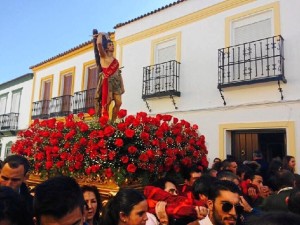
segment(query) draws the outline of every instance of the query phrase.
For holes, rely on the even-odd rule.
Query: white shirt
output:
[[[213,225],[213,224],[210,219],[208,215],[203,219],[198,221],[200,225]]]
[[[146,222],[146,225],[159,225],[159,222],[155,216],[155,215],[152,214],[148,212],[146,212],[148,219]]]

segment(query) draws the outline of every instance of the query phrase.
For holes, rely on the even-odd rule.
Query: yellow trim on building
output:
[[[51,80],[50,95],[50,100],[52,97],[53,83],[53,79],[54,75],[53,74],[42,78],[40,82],[39,98],[39,100],[43,100],[42,97],[42,91],[43,83],[48,80]]]
[[[93,51],[93,45],[92,43],[66,54],[60,57],[58,57],[54,59],[44,63],[39,66],[32,68],[33,72],[37,72],[38,71],[49,67],[56,64],[61,63],[65,61],[69,60],[72,58],[90,51]]]
[[[155,53],[155,49],[157,45],[164,42],[171,41],[173,39],[177,40],[176,41],[176,61],[180,62],[181,60],[181,32],[176,32],[176,33],[165,36],[154,40],[152,40],[151,45],[151,55],[150,59],[151,59],[150,65],[154,65]]]
[[[85,82],[86,78],[85,80],[86,72],[87,68],[94,66],[96,66],[96,64],[95,59],[88,61],[83,64],[82,74],[81,85],[81,91],[85,90]]]
[[[226,18],[225,21],[225,47],[228,47],[232,44],[230,43],[231,37],[231,25],[233,21],[242,19],[243,18],[247,17],[260,13],[271,10],[273,11],[274,32],[274,36],[279,35],[281,34],[280,23],[280,7],[279,2],[275,2],[266,5],[249,10]]]
[[[223,124],[219,125],[219,156],[221,159],[225,159],[226,153],[226,139],[227,137],[226,132],[229,132],[235,130],[240,130],[261,129],[285,129],[286,131],[287,147],[287,155],[291,155],[296,157],[296,151],[295,126],[295,122],[291,121],[275,121],[273,122],[267,122],[245,123],[235,123]]]
[[[62,91],[61,89],[62,87],[61,88],[62,83],[62,79],[64,75],[71,74],[72,78],[71,94],[72,96],[74,93],[74,86],[75,70],[75,66],[74,65],[73,67],[66,69],[60,72],[59,81],[58,95],[56,96],[61,96]]]
[[[201,20],[220,13],[240,6],[256,1],[257,0],[226,0],[214,5],[210,6],[198,11],[168,22],[135,34],[121,39],[117,40],[118,45],[126,45],[158,34],[175,29],[176,28],[187,25],[194,22]]]
[[[116,40],[116,42],[120,50],[119,51],[118,59],[121,67],[122,66],[123,50],[123,46],[127,45],[134,42],[145,39],[158,34],[172,30],[179,27],[184,26],[189,24],[209,17],[223,12],[255,1],[257,0],[227,0],[222,2],[221,2],[193,13],[179,18],[157,26],[140,32],[127,37]],[[153,57],[151,54],[151,60]]]
[[[34,99],[35,87],[36,79],[36,75],[37,74],[33,73],[33,84],[32,88],[31,103],[30,108],[29,119],[29,123],[27,124],[31,124],[32,112],[32,107]]]

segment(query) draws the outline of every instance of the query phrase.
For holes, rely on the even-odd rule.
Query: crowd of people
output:
[[[239,162],[231,158],[223,160],[216,157],[213,164],[208,170],[199,165],[181,169],[180,177],[173,173],[164,174],[156,181],[144,187],[143,192],[133,189],[122,188],[104,206],[97,187],[86,185],[80,187],[75,179],[67,176],[59,176],[51,178],[43,182],[30,191],[26,185],[30,168],[28,160],[21,155],[10,155],[1,163],[0,180],[0,224],[7,225],[102,225],[231,225],[280,225],[293,225],[300,224],[300,188],[299,175],[295,173],[295,157],[286,155],[283,159],[273,159],[270,163],[264,160],[261,152],[257,151],[253,153],[253,160],[249,161]]]

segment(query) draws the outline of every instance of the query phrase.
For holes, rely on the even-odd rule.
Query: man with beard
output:
[[[211,187],[208,197],[207,204],[209,211],[208,216],[202,220],[199,221],[200,225],[238,225],[241,213],[243,212],[243,208],[240,204],[240,191],[237,185],[230,181],[225,180],[221,180],[215,182]]]

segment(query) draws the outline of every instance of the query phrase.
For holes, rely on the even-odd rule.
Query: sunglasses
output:
[[[227,213],[231,210],[232,210],[233,207],[235,207],[235,210],[237,214],[240,214],[244,212],[244,210],[243,206],[239,205],[240,204],[234,205],[229,202],[222,202],[222,210],[226,213]]]

